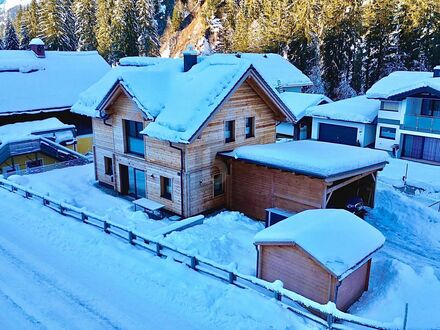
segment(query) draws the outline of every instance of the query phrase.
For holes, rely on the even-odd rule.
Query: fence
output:
[[[76,158],[78,159],[67,160],[69,161],[60,162],[48,165],[44,165],[35,167],[28,168],[21,170],[10,171],[8,172],[3,173],[3,178],[7,178],[12,175],[34,174],[49,171],[55,169],[56,169],[62,168],[87,164],[91,162],[85,158]]]
[[[348,324],[374,329],[388,330],[406,329],[407,313],[407,304],[405,308],[405,313],[401,327],[395,323],[386,323],[367,319],[352,315],[338,310],[334,303],[320,304],[277,285],[252,276],[241,274],[232,269],[200,256],[193,255],[163,242],[160,238],[152,237],[129,230],[120,225],[110,222],[103,217],[70,205],[21,186],[5,179],[0,179],[0,188],[16,193],[28,199],[40,200],[43,205],[62,214],[79,220],[86,224],[102,229],[105,233],[113,235],[135,246],[150,252],[160,257],[172,258],[176,262],[182,263],[194,270],[240,288],[254,290],[268,297],[274,298],[284,307],[292,312],[329,329],[346,329]],[[325,319],[319,317],[314,314],[324,315]]]

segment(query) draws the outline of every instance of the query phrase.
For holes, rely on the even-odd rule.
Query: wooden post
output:
[[[281,301],[281,293],[275,290],[274,291],[274,298],[279,301]]]
[[[190,262],[190,268],[195,270],[196,269],[197,261],[196,257],[192,256],[191,255]]]
[[[132,233],[134,232],[129,231],[128,234],[128,238],[129,242],[131,245],[135,245],[135,244],[134,240],[136,239],[136,235],[134,234]]]
[[[86,221],[88,218],[88,217],[83,211],[81,214],[81,218],[82,222],[86,223]]]
[[[329,330],[333,329],[333,316],[330,312],[328,315],[327,313],[327,326]]]
[[[407,325],[408,311],[408,303],[406,303],[405,306],[404,318],[403,323],[403,330],[406,330]]]
[[[43,204],[44,206],[49,205],[49,201],[45,199],[45,197],[42,198]]]
[[[105,233],[110,234],[109,227],[110,229],[110,224],[106,221],[104,221],[103,225],[103,229]]]
[[[61,215],[65,215],[65,209],[61,204],[59,210]]]
[[[235,274],[232,272],[228,272],[228,282],[231,284],[233,284],[236,278]]]
[[[160,257],[161,255],[161,251],[160,253],[161,249],[161,245],[158,243],[156,243],[156,255]]]

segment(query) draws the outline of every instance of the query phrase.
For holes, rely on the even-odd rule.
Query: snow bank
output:
[[[308,109],[311,107],[316,106],[323,102],[331,102],[333,101],[324,95],[320,94],[299,93],[295,92],[285,92],[278,95],[283,102],[290,110],[294,115],[298,121],[304,116],[308,114]]]
[[[223,266],[230,266],[242,273],[250,275],[255,275],[256,265],[256,250],[253,244],[253,238],[255,234],[264,228],[264,224],[260,222],[253,220],[237,212],[223,212],[209,218],[205,218],[204,224],[192,227],[180,232],[174,232],[168,235],[164,238],[164,242],[185,250],[192,254],[201,256],[209,259]]]
[[[420,88],[431,88],[440,92],[440,78],[434,78],[432,72],[401,71],[396,71],[381,79],[377,82],[368,90],[366,94],[368,98],[382,98],[386,99],[394,96]]]
[[[314,117],[319,117],[329,119],[365,123],[372,123],[377,117],[380,106],[380,100],[369,99],[364,95],[363,95],[334,102],[313,107],[308,110],[308,114]]]
[[[385,240],[384,236],[376,229],[358,217],[345,210],[329,209],[322,210],[307,210],[292,216],[269,227],[264,229],[255,236],[254,243],[258,245],[263,244],[289,243],[298,245],[339,278],[345,277],[362,261],[378,249],[384,244]],[[342,240],[335,241],[336,236],[345,238]]]
[[[347,172],[361,169],[366,167],[385,163],[389,157],[386,152],[370,149],[310,140],[297,141],[240,147],[230,154],[237,159],[247,160],[270,166],[277,167],[308,175],[324,178]]]
[[[13,113],[58,108],[68,108],[77,100],[80,93],[89,87],[109,71],[110,67],[97,52],[70,52],[46,51],[46,58],[36,58],[32,51],[18,50],[0,50],[0,79],[1,83],[0,96],[0,113]]]

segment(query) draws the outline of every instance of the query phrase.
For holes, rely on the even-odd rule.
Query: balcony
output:
[[[408,130],[423,132],[430,133],[435,133],[440,134],[440,117],[436,117],[426,116],[420,115],[406,114],[404,120],[403,129]]]

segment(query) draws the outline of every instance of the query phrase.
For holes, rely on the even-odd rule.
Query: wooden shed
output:
[[[269,281],[282,280],[285,289],[293,291],[319,303],[324,304],[330,301],[334,302],[340,310],[345,311],[368,289],[372,254],[383,246],[385,238],[377,229],[348,211],[333,209],[324,210],[308,210],[297,214],[259,232],[255,237],[254,243],[258,248],[257,274],[259,278]]]
[[[345,208],[347,201],[354,197],[361,197],[367,206],[374,207],[374,201],[377,172],[383,169],[387,162],[388,155],[381,151],[338,144],[309,140],[297,141],[240,147],[231,152],[220,153],[221,157],[225,160],[228,166],[226,197],[226,205],[229,209],[239,211],[257,219],[265,220],[266,214],[265,210],[269,208],[277,208],[296,213],[309,209],[332,208]]]

